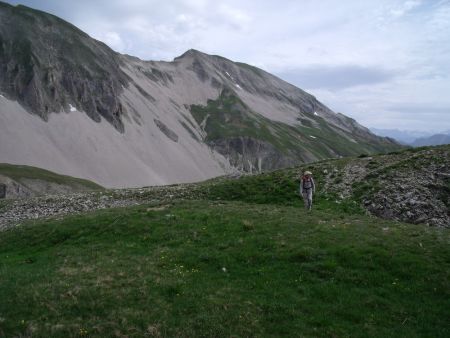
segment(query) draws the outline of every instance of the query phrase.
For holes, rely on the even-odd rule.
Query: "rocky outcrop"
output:
[[[27,198],[35,195],[31,189],[20,183],[6,176],[0,175],[0,198]]]
[[[67,194],[79,191],[84,191],[88,189],[80,184],[79,186],[60,184],[37,179],[24,179],[19,182],[0,175],[0,198],[10,199],[27,198],[51,194]]]
[[[0,91],[11,100],[16,100],[30,111],[46,120],[49,114],[65,111],[78,110],[86,112],[93,120],[99,122],[102,116],[118,130],[123,132],[124,128],[122,119],[125,109],[119,98],[129,79],[120,69],[121,62],[116,53],[102,43],[91,38],[86,34],[70,24],[52,15],[22,6],[13,6],[0,2]]]
[[[288,167],[297,164],[294,157],[286,155],[279,151],[275,146],[268,142],[250,137],[231,137],[233,138],[219,139],[209,142],[209,144],[213,149],[227,158],[232,166],[243,172],[254,173],[259,173],[263,171],[272,170],[279,168]]]
[[[338,201],[356,199],[367,210],[372,214],[387,219],[393,219],[410,223],[423,223],[435,226],[450,227],[450,146],[412,150],[392,154],[341,160],[312,165],[313,170],[317,173],[321,193],[336,196]]]
[[[429,150],[421,152],[410,158],[383,168],[379,171],[375,171],[368,175],[368,182],[377,182],[377,187],[371,194],[363,195],[363,202],[366,208],[373,214],[383,218],[394,219],[411,223],[424,223],[429,225],[450,227],[450,199],[450,154],[448,150],[442,153],[442,163],[436,162],[435,152]]]
[[[168,127],[162,122],[160,120],[156,119],[154,119],[154,121],[157,126],[163,134],[167,136],[168,138],[174,142],[178,142],[178,135]]]
[[[16,199],[27,198],[51,194],[67,194],[77,192],[96,190],[102,190],[103,188],[92,182],[72,177],[59,175],[55,173],[38,168],[27,166],[20,166],[2,163],[0,166],[0,199]]]

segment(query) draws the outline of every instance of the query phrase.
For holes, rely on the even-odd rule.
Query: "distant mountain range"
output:
[[[437,145],[450,144],[450,131],[446,131],[439,133],[416,131],[407,131],[395,129],[385,129],[369,128],[373,133],[381,136],[388,137],[392,138],[405,145],[418,146],[428,146]]]
[[[436,134],[429,137],[419,138],[415,140],[412,144],[412,145],[417,147],[422,146],[437,145],[441,145],[450,144],[450,133],[446,134]]]
[[[0,2],[0,158],[2,162],[36,166],[67,175],[89,179],[107,187],[127,187],[197,181],[238,171],[259,172],[328,158],[394,150],[402,147],[392,139],[377,136],[351,118],[334,112],[306,92],[262,70],[247,64],[232,61],[223,57],[190,50],[170,62],[144,61],[132,56],[117,53],[69,23],[52,15],[23,6],[14,6]]]

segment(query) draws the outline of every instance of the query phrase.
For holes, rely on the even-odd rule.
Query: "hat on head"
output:
[[[308,171],[306,171],[305,170],[304,175],[312,175],[312,172]]]

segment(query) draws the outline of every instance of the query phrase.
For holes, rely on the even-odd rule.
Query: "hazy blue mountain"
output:
[[[423,146],[439,145],[450,144],[450,133],[448,134],[437,134],[427,137],[419,138],[415,140],[412,144],[412,145],[416,147]]]
[[[433,135],[433,132],[414,131],[394,129],[387,129],[369,128],[373,133],[380,136],[389,137],[394,139],[403,144],[411,145],[417,138],[426,137]]]

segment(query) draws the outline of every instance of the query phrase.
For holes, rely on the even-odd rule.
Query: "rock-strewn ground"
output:
[[[109,190],[101,192],[93,192],[77,193],[65,195],[52,195],[25,199],[7,200],[3,200],[0,206],[0,230],[19,224],[25,220],[60,216],[116,207],[125,207],[145,203],[160,203],[165,201],[169,201],[174,198],[191,198],[196,191],[193,185],[186,184],[182,185],[178,185],[158,187],[150,187],[135,189],[125,189]]]
[[[372,214],[384,218],[397,220],[412,223],[422,223],[435,226],[450,227],[450,146],[416,149],[392,154],[341,160],[315,164],[313,166],[315,170],[320,172],[322,178],[321,193],[333,193],[340,199],[352,198],[357,200]]]
[[[326,198],[332,198],[338,203],[347,200],[356,201],[370,213],[379,217],[411,223],[421,223],[434,226],[450,227],[450,145],[446,146],[416,149],[402,152],[376,156],[323,161],[312,164],[265,174],[276,188],[264,186],[262,193],[272,194],[276,191],[291,189],[298,177],[299,173],[306,169],[312,170],[318,187],[317,192]],[[176,198],[195,199],[208,197],[208,187],[240,179],[239,175],[234,177],[216,179],[206,183],[196,184],[185,184],[134,189],[121,189],[65,195],[55,195],[6,201],[0,202],[0,230],[30,219],[59,216],[99,209],[122,207],[144,203],[151,204],[161,204]],[[285,176],[291,187],[283,187],[278,175]],[[226,199],[230,196],[221,196],[217,198]],[[245,175],[249,178],[258,176]]]

